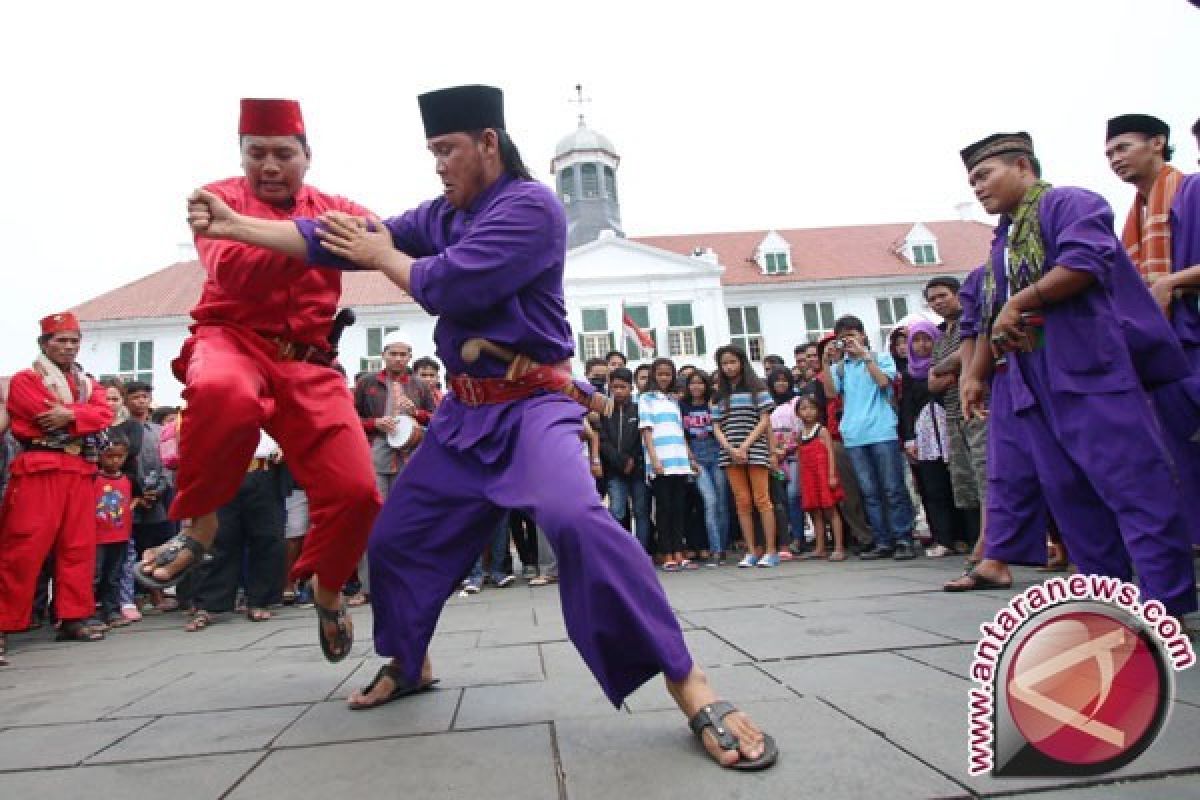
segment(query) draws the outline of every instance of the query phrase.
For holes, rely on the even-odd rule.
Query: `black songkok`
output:
[[[451,133],[474,131],[489,128],[500,130],[505,128],[502,91],[498,88],[481,85],[467,85],[438,90],[419,95],[418,100],[427,139]]]
[[[1013,153],[1026,155],[1032,158],[1034,154],[1032,139],[1028,133],[1023,132],[1015,133],[999,133],[993,134],[970,145],[960,151],[961,158],[968,172],[984,160],[1000,155]]]
[[[1127,114],[1110,119],[1107,124],[1106,141],[1110,140],[1117,136],[1128,133],[1137,133],[1149,135],[1163,135],[1169,142],[1170,128],[1166,123],[1153,116],[1141,114]]]

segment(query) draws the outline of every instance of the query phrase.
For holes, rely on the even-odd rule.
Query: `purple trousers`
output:
[[[1045,563],[1046,511],[1053,515],[1073,561],[1083,573],[1111,576],[1128,581],[1136,570],[1144,599],[1158,599],[1172,614],[1181,615],[1197,609],[1193,559],[1181,512],[1181,489],[1148,395],[1141,390],[1085,395],[1050,390],[1042,351],[1010,358],[1010,370],[996,375],[993,385],[989,430],[987,557],[1017,564]]]
[[[380,655],[397,659],[407,680],[415,682],[444,603],[489,542],[503,513],[510,508],[527,513],[544,532],[556,556],[563,615],[568,635],[614,706],[659,672],[676,681],[687,677],[693,666],[678,623],[652,565],[636,539],[618,525],[601,503],[580,442],[582,408],[561,395],[543,395],[498,407],[467,408],[450,397],[442,403],[426,437],[396,481],[373,528],[368,544],[375,647]]]
[[[1172,459],[1183,497],[1194,498],[1200,491],[1200,442],[1193,441],[1200,426],[1200,373],[1188,380],[1169,384],[1155,389],[1152,393],[1155,408],[1162,425],[1164,440]],[[1200,547],[1200,514],[1194,513],[1185,514],[1184,521],[1191,544]]]

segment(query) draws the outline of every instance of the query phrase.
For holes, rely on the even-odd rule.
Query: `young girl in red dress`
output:
[[[804,510],[810,513],[815,534],[815,546],[811,557],[824,558],[826,551],[825,531],[827,519],[833,530],[834,548],[829,561],[845,561],[845,554],[842,521],[836,506],[844,497],[834,459],[832,438],[829,432],[819,421],[819,408],[811,396],[800,396],[794,405],[800,422],[798,452],[801,492]]]

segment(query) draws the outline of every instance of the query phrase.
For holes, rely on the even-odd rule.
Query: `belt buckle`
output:
[[[294,342],[277,337],[275,340],[278,348],[278,356],[280,360],[289,361],[294,360],[295,356],[295,346]]]

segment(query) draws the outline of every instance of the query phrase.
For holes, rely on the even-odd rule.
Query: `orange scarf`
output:
[[[1122,234],[1122,243],[1147,285],[1151,285],[1160,278],[1171,273],[1171,248],[1172,240],[1169,220],[1171,204],[1184,174],[1170,165],[1164,165],[1151,188],[1149,199],[1139,193],[1128,215]]]

